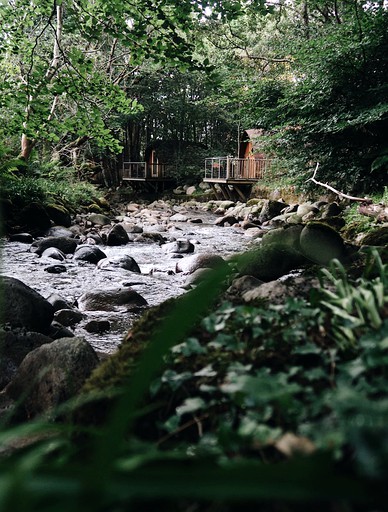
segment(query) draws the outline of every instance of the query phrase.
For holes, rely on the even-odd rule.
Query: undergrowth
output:
[[[20,208],[33,202],[38,202],[44,204],[59,203],[67,207],[72,210],[76,210],[78,207],[92,203],[98,194],[95,188],[92,184],[79,180],[75,169],[67,167],[61,167],[58,163],[34,164],[26,172],[22,173],[16,168],[12,167],[7,167],[6,172],[0,173],[1,191],[2,198],[10,200],[15,206]]]
[[[225,268],[216,272],[210,280],[168,305],[134,329],[117,355],[107,361],[89,381],[87,393],[78,399],[89,403],[65,405],[75,419],[71,422],[47,422],[44,417],[16,427],[4,425],[0,433],[0,442],[4,449],[27,438],[25,446],[0,457],[0,511],[115,511],[139,510],[233,512],[241,509],[292,512],[301,510],[353,512],[384,509],[387,500],[388,456],[387,434],[388,408],[386,393],[388,386],[388,271],[375,250],[367,259],[364,275],[351,279],[339,261],[321,272],[321,288],[312,291],[309,299],[289,299],[281,306],[260,303],[249,305],[219,300],[219,289],[225,278]],[[107,409],[101,398],[111,403]]]

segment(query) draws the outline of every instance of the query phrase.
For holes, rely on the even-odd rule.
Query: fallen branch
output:
[[[340,197],[342,197],[349,200],[359,202],[366,204],[372,204],[373,200],[369,198],[362,198],[348,195],[342,192],[337,190],[329,185],[316,180],[315,177],[319,167],[319,163],[317,163],[313,176],[306,181],[311,181],[316,184],[325,188],[331,191]]]

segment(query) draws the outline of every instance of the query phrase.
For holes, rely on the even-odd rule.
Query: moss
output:
[[[117,352],[113,354],[108,358],[96,369],[85,383],[83,387],[82,392],[106,391],[121,386],[126,383],[141,354],[147,345],[150,339],[160,324],[161,320],[166,317],[173,307],[177,299],[170,299],[146,311],[134,324],[131,330],[125,337]]]
[[[361,241],[363,245],[378,246],[388,246],[388,226],[382,226],[371,231],[364,236]]]

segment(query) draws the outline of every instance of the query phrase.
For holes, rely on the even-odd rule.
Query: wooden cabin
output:
[[[253,184],[264,178],[266,173],[273,164],[273,159],[264,154],[262,150],[264,130],[260,129],[252,129],[243,132],[239,146],[239,152],[238,157],[231,156],[207,158],[205,161],[205,174],[204,181],[212,185],[214,190],[217,190],[216,184],[224,198],[231,199],[239,198],[245,201],[250,192]]]
[[[169,152],[165,144],[161,141],[156,141],[148,146],[145,152],[145,156],[144,161],[123,161],[123,165],[122,178],[123,182],[129,182],[135,188],[142,188],[157,191],[173,184],[176,181],[172,174],[173,168],[168,157]]]

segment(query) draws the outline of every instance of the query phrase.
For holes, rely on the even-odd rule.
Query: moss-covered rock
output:
[[[291,270],[297,268],[307,262],[306,260],[294,247],[280,246],[273,244],[259,246],[259,247],[246,253],[237,263],[237,267],[240,275],[251,275],[263,281],[270,281],[278,278],[284,275]]]
[[[291,225],[284,228],[280,228],[268,231],[262,238],[262,245],[272,245],[276,246],[280,248],[282,247],[291,248],[299,252],[300,252],[300,235],[303,229],[303,225]]]
[[[327,225],[319,222],[311,222],[303,228],[300,237],[300,247],[304,256],[315,263],[325,265],[335,258],[342,260],[346,258],[346,251],[344,241],[339,233]]]
[[[46,209],[47,213],[52,221],[57,225],[67,227],[71,227],[71,217],[69,211],[63,206],[56,204],[50,204],[46,205]]]
[[[379,246],[388,246],[388,225],[384,225],[375,229],[374,229],[368,233],[363,236],[360,241],[362,245]]]

